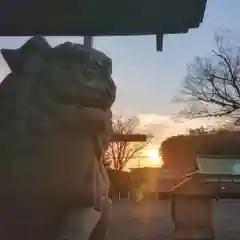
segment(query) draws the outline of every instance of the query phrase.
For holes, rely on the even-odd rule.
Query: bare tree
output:
[[[211,117],[232,116],[236,116],[240,107],[240,48],[230,42],[228,37],[225,35],[216,35],[215,37],[216,49],[212,51],[212,55],[208,58],[196,57],[193,63],[188,68],[188,73],[185,79],[181,96],[177,100],[188,104],[188,108],[180,113],[189,117]]]
[[[145,142],[138,142],[120,141],[114,142],[116,141],[111,141],[108,149],[105,154],[104,159],[105,166],[109,167],[111,162],[111,167],[117,170],[122,170],[132,158],[144,158],[141,153],[144,148],[150,143],[151,139],[151,138]],[[135,134],[137,125],[133,118],[127,119],[123,117],[119,117],[113,121],[113,130],[115,133],[122,134],[126,134],[128,135]]]
[[[103,165],[106,167],[104,168],[108,168],[107,169],[112,167],[112,159],[111,159],[109,154],[108,153],[107,151],[103,156]]]

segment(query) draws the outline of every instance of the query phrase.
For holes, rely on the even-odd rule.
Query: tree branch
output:
[[[207,110],[206,109],[202,112],[192,108],[192,117],[217,117],[235,114],[240,108],[240,80],[238,76],[239,72],[239,48],[234,47],[224,44],[225,36],[218,36],[215,38],[217,50],[212,50],[213,56],[209,58],[205,58],[197,57],[193,63],[188,68],[188,74],[184,81],[181,101],[185,103],[201,102],[208,103]]]
[[[137,154],[141,152],[149,143],[151,141],[149,141],[142,143],[133,143],[126,141],[119,141],[117,142],[111,142],[107,151],[106,150],[106,155],[110,156],[112,157],[113,165],[114,169],[121,170],[124,168],[131,159],[135,158]],[[122,117],[121,117],[114,121],[113,122],[113,129],[114,133],[132,135],[130,134],[136,133],[136,127],[138,126],[134,126],[134,124],[133,119],[128,119],[126,120]]]

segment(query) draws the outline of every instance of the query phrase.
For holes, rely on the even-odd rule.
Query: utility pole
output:
[[[145,142],[147,140],[147,136],[143,134],[113,134],[111,137],[111,141],[116,141],[116,142],[120,141],[133,142]],[[84,47],[87,49],[91,49],[93,46],[93,36],[84,36]],[[159,44],[159,48],[161,48],[161,42],[162,44],[161,37],[159,37],[158,42],[160,42]],[[138,162],[139,168],[140,166],[140,159],[139,157]]]
[[[142,167],[141,166],[141,161],[139,156],[138,161],[138,168]]]

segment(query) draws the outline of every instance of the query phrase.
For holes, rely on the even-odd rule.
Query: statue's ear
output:
[[[33,52],[38,52],[42,54],[45,54],[52,49],[52,48],[45,38],[41,36],[34,36],[25,42],[24,45],[21,46],[20,51],[23,52],[30,52],[35,53]]]
[[[51,49],[51,47],[48,43],[45,38],[40,36],[36,36],[29,39],[23,46],[18,49],[14,50],[10,49],[2,49],[1,52],[4,58],[12,72],[33,72],[37,71],[41,68],[44,63],[44,56],[46,57],[48,53]]]
[[[4,59],[7,63],[9,67],[12,72],[16,72],[21,71],[21,59],[19,55],[20,55],[19,50],[3,49],[1,49],[1,53]]]

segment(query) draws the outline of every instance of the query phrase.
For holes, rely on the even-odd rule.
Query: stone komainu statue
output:
[[[75,209],[84,209],[88,207],[93,207],[101,211],[101,199],[108,194],[108,179],[100,161],[102,153],[107,146],[111,132],[111,113],[110,108],[115,100],[116,88],[111,76],[111,59],[101,52],[94,49],[85,49],[83,45],[68,42],[52,48],[43,37],[33,37],[17,50],[0,50],[3,56],[12,71],[2,82],[0,86],[0,167],[1,171],[0,178],[0,236],[1,240],[51,240],[56,239],[56,233],[67,213]]]

